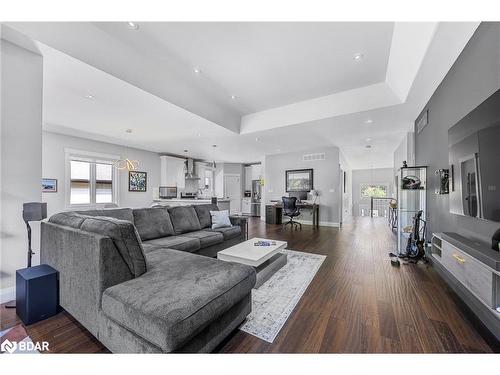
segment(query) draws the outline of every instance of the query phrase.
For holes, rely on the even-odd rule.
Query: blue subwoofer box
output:
[[[16,272],[16,312],[26,326],[54,315],[58,313],[58,272],[48,265],[40,265],[18,270]]]

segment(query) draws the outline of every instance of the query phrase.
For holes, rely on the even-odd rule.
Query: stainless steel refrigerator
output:
[[[260,180],[252,180],[252,185],[251,206],[251,216],[256,216],[260,217],[261,205],[261,187]]]

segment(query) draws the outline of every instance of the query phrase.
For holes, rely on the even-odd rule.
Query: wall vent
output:
[[[305,161],[320,161],[325,160],[326,156],[325,153],[315,153],[313,154],[307,154],[303,155],[302,160]]]

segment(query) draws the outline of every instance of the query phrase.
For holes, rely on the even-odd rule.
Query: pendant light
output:
[[[126,159],[122,159],[117,161],[112,166],[119,170],[123,170],[127,169],[128,171],[132,171],[137,169],[139,164],[137,160],[131,160],[127,158]]]

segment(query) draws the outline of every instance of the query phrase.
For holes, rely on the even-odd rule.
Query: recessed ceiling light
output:
[[[236,100],[237,98],[237,96],[235,95],[231,95],[231,99]]]
[[[126,128],[126,133],[130,133],[129,134],[133,132],[133,129],[129,129],[131,128],[127,129]]]
[[[88,94],[89,95],[85,95],[85,98],[91,100],[95,99],[96,98],[92,95]]]
[[[353,57],[354,60],[357,61],[361,61],[363,59],[364,55],[361,53],[356,53]]]
[[[194,73],[198,74],[202,72],[201,71],[199,68],[195,68],[193,69]]]
[[[366,142],[371,142],[372,140],[372,138],[368,138],[370,137],[366,138]]]
[[[257,136],[255,139],[256,143],[257,142],[260,140]]]
[[[186,153],[188,152],[188,149],[184,149],[183,152]]]
[[[370,145],[366,145],[365,148],[370,149],[373,147]]]
[[[218,146],[215,144],[213,144],[212,147],[215,148]]]
[[[198,133],[197,136],[200,137],[203,135],[200,133]]]
[[[139,28],[139,27],[136,23],[132,22],[127,22],[127,26],[131,29],[134,30],[138,30]]]
[[[372,121],[374,120],[368,119],[364,122],[367,124],[371,124],[374,122]]]

